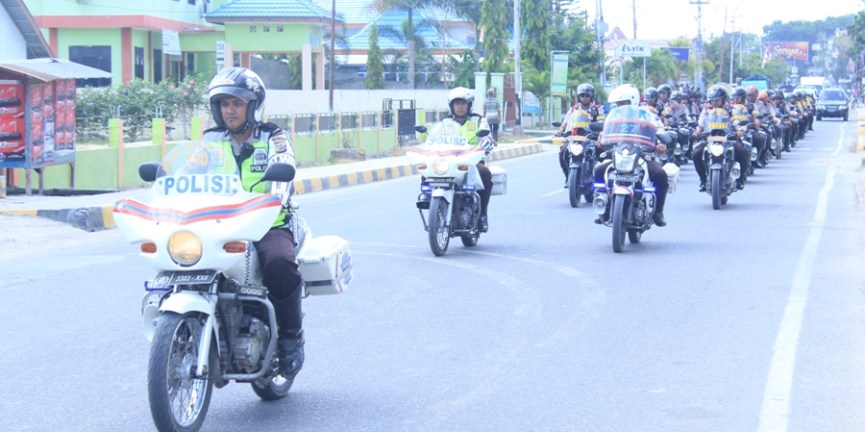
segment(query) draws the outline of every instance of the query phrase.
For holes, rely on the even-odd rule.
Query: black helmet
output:
[[[659,94],[658,90],[654,87],[649,87],[645,89],[644,94],[644,99],[648,101],[648,100],[658,98]]]
[[[666,93],[669,95],[673,94],[672,93],[672,88],[670,85],[664,84],[658,87],[658,92],[661,93]]]
[[[251,70],[239,67],[225,68],[218,72],[211,81],[208,87],[208,94],[211,110],[214,120],[219,127],[227,128],[220,110],[220,101],[227,97],[236,97],[248,103],[245,123],[240,128],[229,131],[235,134],[241,133],[250,125],[262,120],[266,90],[263,82],[257,74]]]
[[[715,85],[710,88],[707,92],[707,100],[711,102],[716,100],[720,100],[725,103],[726,103],[729,98],[729,95],[727,91],[724,87],[719,85]]]
[[[740,97],[744,99],[746,96],[746,92],[744,88],[740,87],[737,87],[733,92],[732,96],[735,98],[740,98]]]
[[[579,97],[584,94],[585,94],[589,95],[593,100],[595,96],[595,90],[592,84],[588,83],[581,83],[577,88],[577,96]]]

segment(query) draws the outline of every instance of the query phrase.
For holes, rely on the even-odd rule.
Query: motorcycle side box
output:
[[[492,175],[492,183],[493,183],[491,195],[502,195],[506,194],[507,186],[507,178],[506,171],[503,167],[496,165],[488,167]]]
[[[306,292],[310,295],[341,294],[351,284],[353,264],[351,251],[348,242],[340,237],[332,235],[308,238],[297,258],[300,272],[303,278]]]

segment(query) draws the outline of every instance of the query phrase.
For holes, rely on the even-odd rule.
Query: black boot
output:
[[[665,204],[666,197],[666,193],[657,195],[655,210],[653,216],[653,221],[657,226],[662,227],[666,226],[667,224],[665,220],[663,212]]]
[[[274,306],[278,328],[277,353],[281,373],[285,379],[293,379],[302,368],[304,360],[304,340],[301,325],[300,297],[290,298],[283,300],[271,300]]]

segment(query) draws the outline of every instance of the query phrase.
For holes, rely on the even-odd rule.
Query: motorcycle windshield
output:
[[[154,268],[175,270],[200,268],[227,269],[243,255],[229,253],[223,250],[224,244],[234,241],[257,241],[273,225],[282,209],[282,202],[277,195],[244,192],[231,146],[218,141],[177,145],[163,158],[149,195],[139,199],[126,198],[116,202],[114,209],[114,218],[120,231],[133,243],[148,242],[156,245],[156,252],[141,253]],[[181,266],[166,252],[169,241],[177,231],[185,231],[197,237],[203,251],[200,261],[193,266]]]
[[[655,144],[657,128],[653,120],[653,114],[644,108],[629,105],[625,105],[613,109],[604,121],[604,126],[601,138],[601,143],[606,146],[616,146],[617,144],[626,143],[638,144],[654,148]]]
[[[429,129],[427,139],[424,144],[432,145],[468,146],[468,140],[460,132],[461,126],[451,119],[447,119],[435,124]]]
[[[430,157],[469,158],[477,157],[479,161],[484,156],[484,150],[481,146],[470,145],[469,140],[461,131],[461,126],[451,119],[446,119],[431,126],[428,130],[426,139],[422,144],[411,147],[406,150],[407,155],[421,161]]]

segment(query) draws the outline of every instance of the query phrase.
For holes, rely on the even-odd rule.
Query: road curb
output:
[[[0,211],[0,214],[29,216],[36,217],[42,217],[59,222],[66,223],[72,226],[86,231],[91,232],[115,228],[116,226],[113,216],[113,205],[104,205],[95,207],[83,207],[66,209],[38,210],[8,210]]]
[[[380,181],[393,179],[418,174],[417,170],[411,163],[383,168],[357,171],[352,173],[342,174],[294,181],[295,194],[301,194],[336,189],[343,187],[365,184]],[[544,151],[543,146],[537,143],[519,143],[520,147],[494,150],[487,159],[492,162],[526,155]]]

